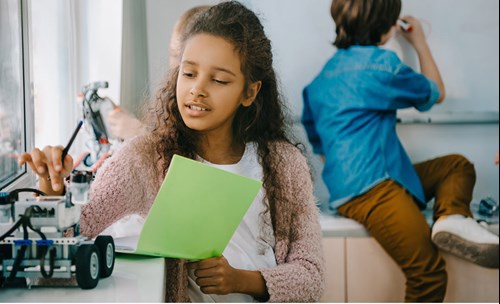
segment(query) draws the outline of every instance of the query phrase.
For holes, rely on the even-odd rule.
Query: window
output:
[[[29,0],[30,16],[30,31],[31,35],[30,44],[32,56],[32,76],[34,100],[34,146],[41,149],[48,145],[64,145],[70,137],[73,129],[77,122],[77,82],[77,71],[79,70],[75,45],[77,37],[75,27],[76,20],[74,7],[75,1],[60,0],[50,1],[37,1]]]
[[[48,1],[26,0],[0,0],[0,191],[7,191],[21,187],[35,187],[35,176],[27,166],[19,167],[17,163],[17,155],[31,150],[35,146],[41,149],[47,145],[64,145],[70,137],[74,127],[82,117],[81,105],[77,101],[77,96],[83,86],[93,81],[108,81],[111,87],[103,93],[117,102],[120,102],[121,64],[121,45],[122,0],[98,1],[56,0]],[[70,152],[74,159],[89,149],[89,135],[81,131],[74,143]]]
[[[25,166],[21,168],[17,163],[17,155],[31,149],[33,140],[33,100],[31,90],[29,50],[28,30],[26,1],[16,0],[1,0],[0,5],[0,59],[0,189],[31,185],[32,178]]]
[[[32,57],[32,76],[34,100],[34,145],[41,149],[48,145],[66,145],[75,127],[82,118],[82,104],[77,97],[83,86],[96,81],[108,81],[111,88],[98,92],[119,102],[120,85],[121,43],[121,0],[93,1],[57,0],[46,1],[28,0],[30,12],[30,42]],[[68,153],[76,160],[83,153],[92,149],[95,143],[92,139],[90,126],[85,124]]]

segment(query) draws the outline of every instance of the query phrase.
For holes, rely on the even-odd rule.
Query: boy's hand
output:
[[[411,44],[416,48],[420,46],[422,44],[426,44],[426,40],[424,32],[421,24],[419,20],[409,15],[407,15],[400,18],[412,26],[412,30],[410,31],[405,31],[400,28],[402,27],[397,26],[397,28],[400,34]]]

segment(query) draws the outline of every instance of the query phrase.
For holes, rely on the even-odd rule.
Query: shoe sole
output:
[[[499,244],[482,244],[469,241],[447,232],[438,232],[432,238],[434,243],[441,249],[483,267],[490,268],[499,268]]]

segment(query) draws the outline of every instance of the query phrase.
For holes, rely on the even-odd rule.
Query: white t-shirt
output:
[[[263,213],[266,209],[264,202],[264,190],[261,188],[255,199],[249,208],[231,239],[223,254],[231,266],[236,269],[253,270],[277,266],[274,252],[275,240],[269,212],[266,212],[264,218]],[[255,143],[250,143],[246,145],[245,151],[240,161],[236,164],[224,165],[213,164],[199,157],[196,159],[211,166],[261,181],[263,177],[263,172],[262,167],[258,161],[257,147]],[[236,293],[227,295],[203,294],[195,281],[196,277],[192,271],[189,271],[188,276],[189,283],[188,292],[191,302],[253,302],[254,300],[252,296]]]

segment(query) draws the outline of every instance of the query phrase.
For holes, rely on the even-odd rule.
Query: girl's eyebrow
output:
[[[235,77],[237,77],[235,73],[228,69],[222,67],[218,67],[216,66],[212,68],[215,69],[215,70],[227,73]],[[183,63],[181,64],[185,64],[193,66],[197,66],[199,65],[195,62],[189,60],[185,60],[181,62]]]

